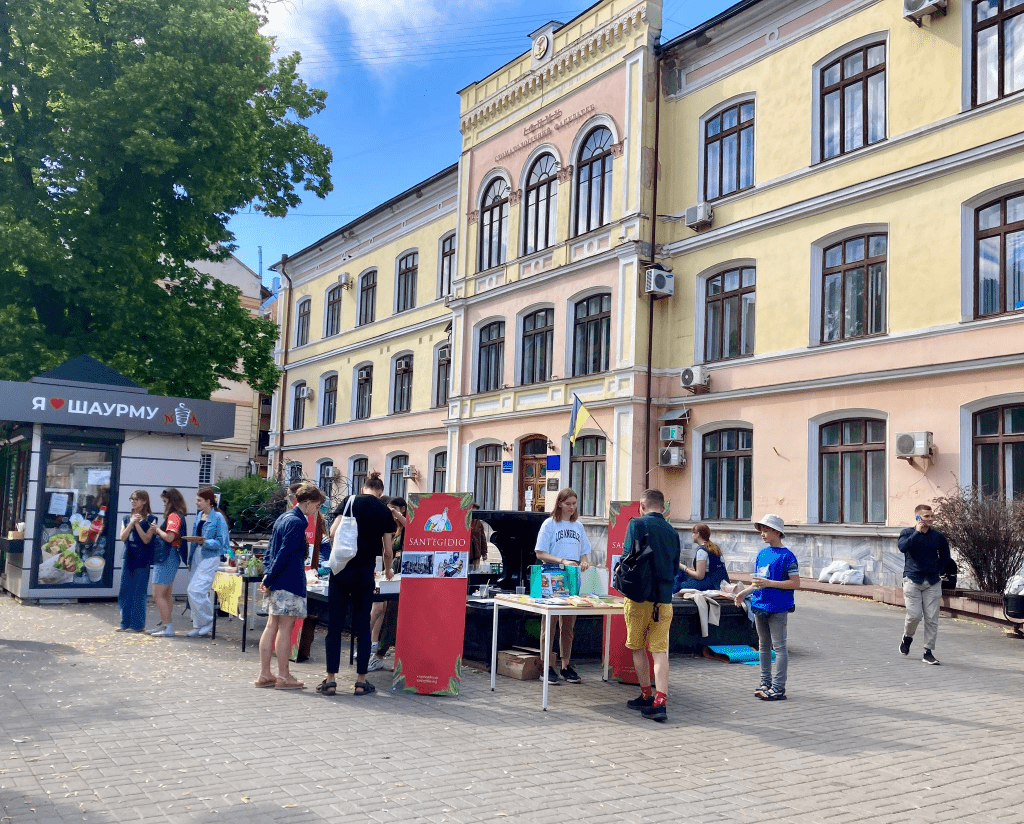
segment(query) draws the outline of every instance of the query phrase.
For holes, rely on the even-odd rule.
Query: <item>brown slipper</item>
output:
[[[301,689],[305,688],[304,682],[298,680],[293,678],[289,679],[279,678],[276,679],[275,688],[279,690],[290,689]]]
[[[253,683],[254,686],[258,688],[263,688],[274,687],[277,681],[276,677],[272,676],[268,678],[258,677]]]

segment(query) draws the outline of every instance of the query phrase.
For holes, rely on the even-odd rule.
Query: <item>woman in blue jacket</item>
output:
[[[183,540],[197,545],[190,551],[189,566],[194,570],[187,590],[194,629],[188,633],[189,637],[211,635],[213,627],[213,604],[209,594],[219,564],[220,556],[226,552],[230,546],[229,529],[225,518],[216,508],[216,494],[210,487],[198,490],[196,502],[197,510],[193,536],[181,536]]]

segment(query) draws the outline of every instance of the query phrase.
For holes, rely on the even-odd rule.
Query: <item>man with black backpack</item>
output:
[[[641,696],[627,702],[628,707],[640,710],[644,717],[661,722],[667,721],[666,703],[669,678],[669,635],[673,614],[671,601],[673,580],[679,564],[680,546],[678,534],[664,517],[665,501],[663,493],[650,488],[643,493],[640,504],[641,518],[630,520],[623,545],[623,557],[616,571],[615,585],[625,596],[626,647],[632,651],[635,668],[641,688]],[[648,646],[653,658],[656,691],[652,693],[649,666],[646,651]]]

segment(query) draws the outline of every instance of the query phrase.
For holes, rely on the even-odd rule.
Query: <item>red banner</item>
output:
[[[421,694],[459,695],[466,614],[467,578],[469,565],[471,494],[413,493],[408,496],[409,521],[403,543],[402,570],[395,654],[395,666],[392,689]]]
[[[623,544],[629,521],[633,518],[640,517],[639,502],[610,502],[607,553],[607,562],[609,574],[609,593],[617,595],[622,595],[612,584],[614,567],[622,556]],[[625,622],[623,616],[605,616],[605,622],[611,621],[609,659],[613,677],[623,683],[630,684],[638,684],[639,682],[634,665],[632,651],[625,647],[626,633]],[[652,680],[653,678],[653,659],[648,651]]]

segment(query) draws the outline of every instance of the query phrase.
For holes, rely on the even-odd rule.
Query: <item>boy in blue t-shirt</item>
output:
[[[784,700],[788,663],[787,633],[788,613],[795,609],[793,591],[801,587],[797,559],[791,551],[782,545],[784,534],[784,521],[779,515],[768,514],[755,524],[767,546],[758,553],[751,585],[736,593],[734,603],[740,607],[744,598],[750,593],[750,605],[759,639],[759,652],[761,671],[761,684],[754,695],[763,700]],[[771,656],[772,648],[776,654],[776,666],[773,680]]]

